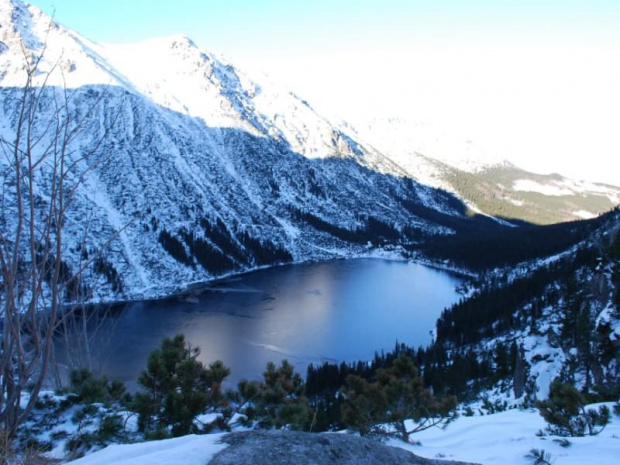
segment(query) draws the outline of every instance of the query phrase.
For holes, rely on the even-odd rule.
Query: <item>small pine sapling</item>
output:
[[[543,449],[532,448],[525,457],[532,461],[532,465],[551,465],[554,461],[550,453],[547,452]]]
[[[584,397],[574,386],[556,381],[551,385],[549,399],[536,403],[541,415],[547,423],[547,432],[553,435],[570,437],[599,434],[610,421],[610,409],[604,405],[596,409],[587,409]]]

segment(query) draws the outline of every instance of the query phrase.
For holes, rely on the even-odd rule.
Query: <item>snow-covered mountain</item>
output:
[[[492,367],[489,374],[467,373],[467,381],[488,394],[499,404],[514,405],[547,398],[552,381],[557,379],[584,390],[614,397],[620,377],[620,208],[599,218],[599,225],[581,241],[570,249],[544,259],[524,262],[517,266],[499,268],[489,271],[470,288],[467,298],[445,311],[438,321],[435,345],[460,356],[474,355],[480,363]],[[460,374],[467,370],[459,366]]]
[[[452,232],[425,213],[465,218],[455,198],[411,180],[406,171],[378,151],[356,141],[348,128],[330,123],[297,96],[265,79],[253,80],[229,63],[197,48],[188,38],[178,36],[125,46],[96,44],[56,23],[37,8],[17,0],[0,0],[0,134],[5,152],[16,139],[21,98],[26,80],[27,63],[36,64],[33,87],[42,89],[31,125],[31,139],[42,139],[33,149],[36,157],[55,140],[49,125],[66,110],[73,133],[66,156],[71,163],[88,154],[75,168],[69,180],[79,185],[65,222],[63,259],[72,270],[112,239],[88,281],[105,281],[93,299],[130,298],[164,295],[188,283],[231,272],[279,262],[348,255],[365,251],[368,242],[391,238],[407,230],[410,235]],[[50,197],[49,167],[42,163],[35,187],[38,203],[45,207]],[[17,214],[8,196],[4,201],[1,224],[10,232]],[[10,156],[0,159],[4,186],[12,181]]]
[[[527,172],[501,157],[498,151],[478,144],[469,137],[448,132],[430,123],[404,118],[388,118],[361,122],[354,127],[358,138],[386,154],[412,177],[423,184],[449,191],[466,201],[471,208],[491,215],[523,220],[536,223],[551,223],[592,218],[611,209],[620,203],[620,187],[566,178],[560,175],[544,175]]]
[[[435,172],[438,168],[436,162],[463,171],[474,173],[484,170],[490,167],[508,164],[497,152],[481,146],[465,136],[460,136],[442,129],[435,124],[419,120],[399,117],[391,118],[377,118],[367,121],[354,123],[354,127],[359,137],[389,154],[398,163],[425,183],[438,183]]]
[[[490,155],[480,162],[478,149],[463,158],[457,142],[425,138],[413,131],[411,137],[426,154],[404,150],[410,139],[386,137],[379,140],[342,122],[337,124],[316,113],[308,103],[264,76],[251,77],[216,55],[198,49],[189,38],[177,36],[128,45],[100,45],[56,23],[36,7],[17,0],[0,0],[0,139],[4,156],[0,158],[3,186],[15,184],[9,153],[16,138],[27,70],[37,68],[31,77],[37,109],[28,125],[36,159],[57,140],[52,124],[67,120],[71,133],[67,153],[69,163],[77,162],[67,182],[77,186],[65,223],[63,260],[72,271],[104,249],[85,281],[98,282],[93,300],[163,296],[192,282],[275,263],[354,255],[382,242],[416,242],[433,235],[454,233],[460,224],[470,222],[464,204],[446,190],[457,194],[473,209],[510,218],[529,219],[518,212],[540,207],[546,212],[560,210],[551,200],[566,198],[535,193],[535,198],[509,197],[499,209],[478,200],[475,192],[506,188],[506,182],[486,178],[492,170],[513,170],[511,166]],[[50,164],[42,163],[35,184],[36,203],[43,208],[51,202]],[[579,203],[593,198],[588,187],[580,186],[568,210],[581,218],[608,209]],[[7,189],[0,221],[8,239],[17,214]],[[523,171],[510,192],[539,189]],[[603,195],[618,201],[618,191],[610,187]],[[403,126],[392,120],[385,130],[400,130]],[[562,193],[571,186],[560,180]]]

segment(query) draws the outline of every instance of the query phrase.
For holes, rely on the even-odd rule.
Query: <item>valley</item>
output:
[[[526,435],[528,444],[550,443],[564,463],[576,463],[588,445],[580,441],[577,455],[563,452],[565,436],[591,436],[591,444],[614,450],[616,437],[596,435],[610,423],[616,432],[620,405],[620,187],[529,172],[472,142],[396,117],[355,126],[320,115],[307,101],[265,75],[251,74],[181,34],[129,44],[99,44],[55,21],[36,6],[17,0],[0,0],[0,437],[0,452],[23,458],[30,450],[51,460],[71,460],[113,444],[246,429],[342,431],[414,445],[417,434],[434,427],[474,424],[485,432],[484,416],[500,414]],[[499,463],[500,458],[472,449],[462,456],[427,432],[425,454]],[[569,400],[574,408],[534,438],[532,412],[551,411]],[[550,464],[544,450],[530,449],[535,464]],[[512,447],[511,465],[528,452]],[[508,431],[501,441],[517,441]]]

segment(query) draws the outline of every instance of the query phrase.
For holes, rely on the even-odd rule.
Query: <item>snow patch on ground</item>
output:
[[[596,217],[597,215],[591,212],[583,210],[578,210],[580,211],[574,211],[573,214],[574,215],[580,218],[585,219],[592,219]]]
[[[565,187],[555,184],[542,184],[532,180],[526,179],[522,179],[514,182],[513,187],[514,191],[522,191],[539,193],[548,196],[564,196],[573,195],[574,191]]]
[[[521,465],[531,462],[524,457],[532,448],[543,449],[551,454],[554,465],[615,464],[620,453],[620,421],[616,415],[611,423],[599,436],[576,438],[568,438],[572,444],[569,448],[563,448],[550,437],[536,437],[537,431],[544,430],[546,425],[537,410],[519,410],[515,409],[491,415],[468,417],[461,417],[447,426],[446,430],[432,429],[417,433],[410,439],[422,442],[421,446],[407,445],[397,440],[389,440],[389,445],[405,448],[418,455],[429,458],[439,458],[480,463],[486,465]]]
[[[516,191],[533,192],[542,194],[548,196],[564,196],[589,195],[597,195],[607,197],[612,203],[617,204],[620,200],[620,192],[612,186],[584,181],[562,178],[544,184],[531,179],[520,179],[514,182],[512,187]],[[575,212],[576,215],[581,212]]]
[[[530,365],[530,378],[534,379],[536,388],[535,395],[537,399],[542,400],[548,398],[549,390],[552,381],[559,376],[561,369],[565,362],[565,356],[561,349],[551,347],[543,336],[526,336],[523,341],[526,357]]]
[[[388,445],[405,449],[425,458],[466,461],[490,465],[522,465],[529,462],[525,457],[532,448],[543,449],[551,454],[554,465],[612,464],[616,463],[620,450],[620,421],[616,415],[605,430],[596,436],[576,438],[569,438],[571,446],[563,449],[551,436],[539,437],[535,433],[545,429],[546,424],[536,409],[524,410],[513,409],[496,414],[459,418],[444,429],[430,429],[412,435],[411,441],[419,441],[420,445],[410,444],[394,439],[388,440]],[[128,445],[114,445],[72,463],[79,465],[161,465],[166,464],[205,465],[217,453],[227,446],[219,443],[223,434],[198,436],[192,435],[179,438]]]
[[[281,218],[274,217],[282,227],[285,233],[292,239],[296,239],[300,236],[301,232],[298,228],[294,226],[289,222]]]
[[[205,465],[216,454],[228,445],[218,443],[224,434],[214,434],[212,435],[190,435],[172,439],[127,445],[113,445],[91,455],[73,462],[76,465],[168,465],[172,464],[195,465]]]

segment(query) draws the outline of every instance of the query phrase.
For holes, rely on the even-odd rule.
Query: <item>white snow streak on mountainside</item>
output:
[[[122,227],[121,235],[103,255],[123,280],[124,293],[120,296],[105,287],[96,290],[95,300],[162,296],[193,282],[235,270],[252,268],[261,265],[250,253],[245,236],[290,252],[296,261],[367,252],[366,247],[345,242],[299,218],[300,211],[338,228],[352,230],[363,226],[368,215],[400,228],[407,226],[445,234],[451,231],[418,217],[402,205],[404,201],[451,215],[460,215],[446,196],[409,180],[404,170],[380,153],[355,141],[345,126],[334,126],[292,93],[264,79],[257,83],[229,64],[197,49],[189,39],[179,36],[124,46],[98,45],[54,23],[37,8],[14,0],[0,0],[0,134],[9,143],[14,140],[20,92],[26,81],[24,49],[28,59],[44,53],[34,85],[47,84],[34,133],[40,135],[46,122],[56,116],[52,97],[61,98],[64,86],[68,89],[71,116],[85,119],[71,147],[71,159],[90,151],[88,180],[79,189],[66,221],[64,260],[75,269],[79,260],[79,243],[86,237],[88,251],[95,251]],[[182,234],[191,233],[212,249],[228,256],[217,239],[202,226],[205,219],[210,225],[223,224],[228,241],[244,253],[229,270],[203,270]],[[183,265],[166,251],[158,240],[163,229],[174,235],[194,265]],[[49,187],[42,176],[37,191],[45,201]]]
[[[585,181],[570,180],[563,177],[562,179],[548,184],[542,184],[532,180],[525,179],[516,181],[513,186],[514,190],[518,191],[535,192],[548,196],[579,195],[587,192],[600,194],[609,198],[615,204],[620,203],[620,194],[618,190],[601,184],[597,184]]]

